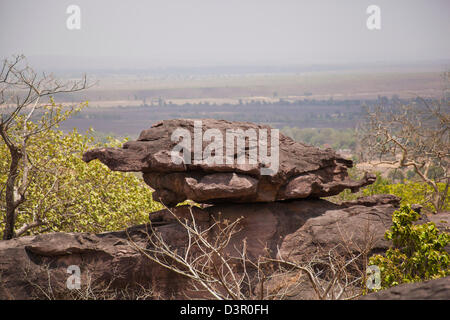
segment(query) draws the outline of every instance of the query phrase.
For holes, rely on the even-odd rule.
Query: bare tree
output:
[[[26,199],[27,189],[33,179],[37,169],[28,155],[27,148],[30,138],[35,135],[46,132],[65,119],[76,107],[67,105],[65,110],[52,99],[54,95],[79,91],[88,87],[85,75],[81,80],[64,82],[56,79],[51,75],[37,73],[27,65],[26,59],[22,54],[11,59],[4,60],[0,71],[0,135],[9,150],[10,160],[9,170],[6,184],[0,187],[0,197],[5,191],[6,213],[5,229],[3,235],[3,239],[12,239],[15,235],[15,224],[17,216],[17,209]],[[30,126],[32,119],[37,113],[41,113],[39,120],[34,125]],[[23,226],[28,229],[43,223],[35,220],[32,225]]]
[[[225,250],[234,234],[238,231],[239,219],[233,222],[223,221],[217,221],[208,227],[203,228],[197,223],[191,209],[191,219],[187,219],[183,220],[168,209],[177,222],[181,225],[186,232],[187,238],[187,245],[183,248],[174,248],[165,240],[160,232],[151,226],[148,232],[149,246],[145,248],[138,245],[132,241],[129,243],[148,258],[156,263],[188,278],[192,280],[194,289],[198,291],[206,291],[213,297],[217,299],[242,299],[241,285],[245,280],[245,276],[236,276],[232,257],[226,254]],[[216,236],[211,238],[210,233],[217,230]]]
[[[118,280],[122,280],[120,274],[116,274],[116,270],[112,270],[111,278],[108,280],[103,280],[89,272],[88,269],[82,280],[82,285],[78,288],[68,289],[64,278],[58,277],[58,274],[54,274],[55,269],[50,267],[49,263],[41,266],[39,272],[27,266],[22,269],[24,282],[29,289],[31,298],[39,300],[155,300],[160,299],[160,294],[152,290],[152,286],[146,286],[136,283],[132,286],[128,286],[117,288],[114,283]],[[13,295],[10,299],[15,299]]]
[[[257,299],[287,299],[295,296],[306,286],[312,289],[317,299],[350,299],[360,295],[363,291],[361,285],[364,279],[359,273],[354,273],[354,265],[363,256],[363,252],[356,253],[352,252],[350,256],[340,254],[348,249],[343,248],[331,248],[325,254],[315,257],[306,263],[299,263],[281,255],[279,251],[275,253],[266,248],[263,254],[257,257],[250,257],[247,251],[247,240],[237,247],[231,247],[232,237],[241,231],[240,224],[244,218],[239,218],[233,221],[222,219],[214,220],[211,224],[198,223],[191,209],[190,216],[182,218],[178,216],[170,209],[166,209],[170,216],[170,220],[178,224],[185,233],[186,241],[185,246],[172,246],[158,229],[151,224],[147,232],[149,243],[144,247],[129,239],[129,243],[146,257],[156,263],[189,279],[191,290],[203,297],[210,297],[216,299],[246,300]]]
[[[433,191],[426,201],[431,203],[436,213],[444,208],[450,181],[450,170],[449,166],[450,158],[450,101],[447,96],[439,101],[428,101],[418,97],[415,102],[409,105],[393,106],[379,106],[367,110],[366,120],[361,126],[359,132],[360,144],[363,148],[362,158],[376,165],[381,164],[389,164],[397,168],[411,168],[421,180],[431,187]],[[443,187],[439,188],[439,183],[443,183]]]

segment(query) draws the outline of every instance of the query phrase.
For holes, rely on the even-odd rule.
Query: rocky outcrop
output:
[[[448,276],[443,278],[421,282],[405,284],[400,285],[374,293],[371,293],[360,298],[360,300],[450,300],[450,276]]]
[[[187,282],[185,278],[152,262],[140,253],[132,243],[142,247],[148,247],[148,225],[143,225],[130,228],[124,231],[98,234],[76,233],[56,233],[24,237],[6,241],[0,241],[0,299],[67,298],[71,291],[67,289],[66,282],[69,276],[66,269],[73,264],[80,267],[82,288],[88,283],[90,287],[107,286],[118,295],[146,286],[156,298],[184,298]],[[207,228],[218,217],[232,221],[242,216],[241,229],[232,239],[227,248],[230,253],[240,250],[246,238],[248,257],[257,258],[269,249],[271,256],[276,257],[278,248],[292,259],[302,260],[313,257],[317,246],[331,246],[341,241],[341,233],[352,232],[355,243],[364,241],[366,226],[373,230],[377,243],[376,250],[384,249],[387,245],[382,238],[384,231],[389,225],[389,218],[395,207],[391,204],[375,205],[368,207],[362,205],[348,206],[340,206],[320,199],[250,204],[224,204],[209,206],[202,209],[194,207],[193,212],[196,221]],[[183,248],[187,242],[186,233],[166,209],[150,214],[151,223],[163,236],[172,248]],[[171,209],[177,216],[182,218],[191,215],[187,206]]]
[[[351,201],[346,201],[341,203],[341,206],[349,207],[354,206],[360,205],[368,207],[379,205],[391,204],[397,207],[398,206],[400,205],[400,201],[401,199],[396,196],[387,194],[380,194],[376,195],[362,197],[359,197],[358,199]]]
[[[170,279],[163,279],[167,273],[163,268],[147,262],[128,243],[129,239],[144,245],[146,237],[145,226],[137,226],[125,231],[105,233],[96,235],[84,233],[54,233],[35,236],[29,236],[0,242],[0,299],[60,299],[71,298],[72,291],[67,288],[66,283],[69,277],[68,268],[73,265],[78,266],[81,272],[81,284],[84,289],[100,287],[104,288],[109,286],[113,289],[136,288],[136,283],[141,283],[146,287],[154,281],[158,281],[159,285],[163,287],[178,276],[172,274]]]
[[[380,195],[361,198],[338,205],[318,198],[337,194],[347,188],[354,191],[375,181],[375,177],[368,174],[360,181],[351,181],[346,170],[352,166],[352,161],[343,158],[330,149],[323,150],[297,142],[274,131],[270,127],[241,122],[232,122],[208,119],[201,122],[190,120],[170,120],[161,122],[142,132],[138,140],[125,143],[122,148],[101,148],[90,150],[84,154],[83,160],[88,162],[97,159],[113,170],[142,172],[144,181],[155,190],[153,197],[171,208],[149,214],[149,224],[132,227],[124,231],[97,234],[77,233],[57,233],[26,237],[0,242],[0,299],[73,298],[73,292],[66,287],[73,266],[80,269],[81,286],[90,295],[99,293],[100,297],[91,296],[83,298],[134,298],[141,293],[146,298],[197,298],[210,298],[207,292],[197,291],[188,293],[188,279],[177,273],[154,262],[139,249],[165,248],[182,253],[191,240],[179,220],[195,218],[197,226],[208,231],[207,238],[217,236],[216,221],[230,222],[239,219],[239,229],[220,250],[236,258],[245,245],[247,258],[254,261],[263,255],[303,264],[332,251],[345,260],[364,250],[364,257],[356,262],[366,267],[368,255],[385,252],[389,245],[384,239],[385,232],[391,225],[392,212],[398,208],[400,199],[391,195]],[[311,287],[296,293],[298,298],[314,298],[314,292]],[[187,199],[202,203],[202,207],[174,206]],[[151,240],[160,235],[168,247],[155,245]],[[276,287],[283,284],[272,280],[266,285]],[[334,283],[323,273],[320,281]],[[235,140],[242,149],[234,148]],[[365,268],[353,267],[360,272]]]
[[[333,210],[328,210],[323,214],[309,219],[299,228],[285,237],[279,251],[282,256],[294,261],[303,262],[309,261],[312,257],[327,253],[332,249],[339,254],[348,255],[349,251],[355,253],[361,252],[363,248],[370,248],[367,255],[385,252],[389,247],[389,242],[384,239],[384,234],[392,225],[392,216],[393,208],[398,208],[400,204],[400,198],[392,195],[374,195],[376,196],[361,197],[354,201],[344,202]],[[430,216],[422,214],[416,224],[434,222],[440,232],[449,232],[450,212],[442,212]],[[445,248],[450,254],[450,244]]]
[[[84,162],[98,159],[112,170],[143,172],[144,181],[155,190],[154,197],[168,206],[172,206],[187,199],[202,203],[239,202],[243,203],[256,202],[265,202],[309,198],[316,198],[335,195],[348,188],[354,191],[375,181],[375,176],[367,175],[360,181],[353,181],[348,178],[347,169],[352,166],[352,161],[343,158],[330,149],[322,150],[293,140],[274,131],[270,127],[244,122],[230,122],[222,120],[204,119],[198,123],[193,120],[176,119],[163,121],[142,132],[137,140],[125,143],[122,148],[100,148],[87,151],[83,157]],[[173,151],[181,149],[179,143],[185,143],[183,153]],[[243,161],[238,161],[241,154]],[[235,147],[235,143],[243,148]]]

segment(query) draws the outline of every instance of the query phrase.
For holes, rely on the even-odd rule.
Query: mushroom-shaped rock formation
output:
[[[142,172],[144,181],[155,190],[153,197],[168,206],[172,206],[187,199],[202,203],[237,202],[269,202],[283,200],[324,197],[335,195],[348,188],[353,192],[375,181],[375,176],[367,174],[359,181],[353,181],[348,178],[347,168],[352,167],[352,161],[343,158],[330,149],[324,150],[295,141],[268,126],[242,122],[208,119],[197,120],[187,119],[176,119],[162,121],[143,131],[137,140],[125,143],[122,148],[98,148],[87,151],[82,158],[87,162],[98,159],[112,170]]]

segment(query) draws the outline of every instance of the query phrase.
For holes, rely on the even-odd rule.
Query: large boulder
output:
[[[164,291],[166,287],[170,287],[170,291],[176,291],[180,276],[170,273],[165,269],[143,258],[139,252],[129,245],[129,241],[134,241],[139,244],[145,246],[147,237],[146,226],[137,226],[123,231],[98,234],[78,233],[53,233],[34,236],[28,236],[10,240],[0,241],[0,254],[1,258],[0,269],[0,299],[102,299],[127,298],[126,293],[142,289],[146,292],[153,292],[153,283],[157,282],[159,290]],[[75,295],[76,291],[68,289],[67,282],[70,275],[70,266],[76,266],[80,268],[81,274],[81,287],[86,296]]]
[[[176,119],[162,121],[143,131],[137,140],[125,143],[122,148],[98,148],[87,151],[83,157],[84,162],[98,159],[112,170],[143,172],[144,181],[155,190],[153,197],[168,206],[172,206],[187,199],[202,203],[235,202],[265,202],[309,198],[316,198],[335,195],[347,188],[355,192],[361,187],[373,183],[376,177],[368,174],[360,181],[353,181],[348,178],[347,169],[352,167],[352,161],[343,158],[330,149],[324,150],[295,141],[266,126],[243,122],[234,122],[210,119],[196,120]],[[185,147],[181,153],[180,142]],[[243,148],[241,149],[235,146],[235,142]]]
[[[364,252],[364,255],[369,256],[375,253],[381,253],[389,248],[389,242],[384,239],[384,233],[392,226],[392,213],[399,205],[400,199],[392,195],[375,195],[377,196],[362,197],[355,201],[345,203],[332,210],[327,210],[324,214],[311,218],[299,228],[285,237],[279,251],[279,255],[284,258],[301,263],[306,263],[314,257],[320,257],[329,254],[330,250],[334,250],[334,254],[341,255],[346,259]]]

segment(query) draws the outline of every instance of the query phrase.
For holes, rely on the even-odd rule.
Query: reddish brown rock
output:
[[[443,278],[421,282],[404,284],[397,286],[361,297],[360,300],[450,300],[450,276],[448,276]]]
[[[398,209],[401,199],[393,195],[380,195],[371,196],[358,198],[357,200],[344,203],[332,210],[327,210],[324,214],[311,218],[299,228],[285,237],[279,251],[281,256],[299,262],[308,262],[312,257],[326,254],[333,249],[336,253],[349,257],[349,252],[357,255],[365,248],[369,248],[367,255],[381,253],[388,249],[391,243],[384,238],[385,233],[392,225],[392,214],[394,210]],[[450,215],[447,211],[429,216],[422,214],[416,223],[421,224],[433,221],[441,232],[448,232],[448,222],[450,222]],[[450,245],[445,248],[449,253]]]
[[[154,197],[168,206],[172,206],[187,199],[202,203],[237,202],[268,202],[293,199],[316,198],[335,195],[348,188],[354,191],[375,181],[375,176],[367,175],[360,181],[353,181],[348,178],[347,169],[352,166],[352,161],[343,158],[330,149],[323,150],[295,141],[281,134],[279,136],[279,151],[278,166],[269,162],[260,161],[259,155],[255,164],[249,162],[249,153],[255,151],[258,156],[262,146],[271,151],[272,135],[270,127],[244,122],[231,122],[222,120],[202,119],[202,135],[209,129],[221,133],[224,139],[222,153],[226,157],[226,146],[231,142],[227,138],[227,130],[243,130],[236,134],[245,141],[246,153],[246,163],[237,164],[237,149],[227,158],[232,160],[229,165],[224,157],[222,165],[210,161],[215,155],[206,153],[204,161],[196,164],[194,157],[194,142],[189,144],[191,164],[179,155],[180,164],[172,161],[171,153],[180,140],[172,141],[171,137],[176,129],[186,129],[194,139],[194,120],[177,119],[163,121],[154,125],[149,129],[142,131],[138,140],[125,143],[122,148],[103,148],[90,150],[84,154],[83,160],[88,162],[97,158],[112,170],[123,171],[143,171],[144,181],[155,190]],[[261,140],[257,147],[250,143],[250,134],[246,135],[247,130],[254,130],[258,135],[262,132],[268,132],[268,138]],[[211,141],[203,139],[201,150],[206,150]],[[270,176],[263,171],[269,168],[275,169]]]
[[[81,272],[81,285],[84,290],[90,287],[94,291],[96,287],[116,289],[136,289],[139,282],[147,289],[156,280],[162,289],[177,276],[171,275],[163,268],[150,263],[128,245],[128,235],[136,242],[145,245],[146,234],[144,226],[137,226],[121,232],[112,232],[94,235],[85,233],[54,233],[35,236],[28,236],[0,242],[0,255],[1,259],[0,268],[0,299],[63,299],[72,298],[73,291],[67,289],[66,282],[70,275],[67,270],[69,266],[74,265],[79,267]],[[171,286],[176,285],[175,281]],[[95,298],[91,296],[86,298]]]
[[[338,254],[347,255],[349,251],[357,255],[361,250],[361,248],[370,248],[369,255],[375,253],[384,252],[389,246],[389,242],[384,239],[385,232],[389,229],[392,224],[392,213],[397,207],[400,199],[391,195],[379,195],[375,197],[364,197],[357,200],[338,207],[333,210],[327,210],[324,214],[310,219],[303,225],[294,232],[286,236],[280,248],[279,252],[281,256],[299,262],[306,262],[315,256],[321,256],[333,250]]]
[[[70,293],[65,285],[69,275],[66,269],[71,265],[78,265],[81,270],[81,286],[85,289],[88,283],[93,288],[107,285],[109,289],[119,292],[131,292],[144,286],[153,291],[155,297],[170,298],[183,298],[188,284],[186,279],[152,262],[128,243],[132,241],[142,247],[148,246],[147,225],[133,227],[123,231],[98,234],[76,233],[56,233],[25,237],[0,242],[0,299],[28,299],[35,298],[46,299],[50,289],[54,298],[66,298]],[[312,258],[315,246],[332,246],[339,241],[338,230],[351,231],[362,240],[366,222],[376,231],[379,250],[387,247],[382,238],[391,214],[395,208],[390,204],[368,207],[359,205],[351,207],[342,207],[324,200],[300,200],[294,201],[248,204],[223,204],[210,206],[203,209],[193,207],[193,213],[198,224],[208,228],[219,217],[231,221],[243,216],[241,224],[242,230],[234,235],[226,250],[234,255],[241,248],[246,238],[248,255],[252,259],[266,254],[266,247],[272,257],[276,257],[279,247],[284,253],[291,252],[291,258],[298,260]],[[152,224],[172,248],[184,248],[188,240],[184,230],[166,209],[149,215]],[[184,206],[172,209],[181,218],[191,216],[188,208]]]
[[[400,204],[400,198],[394,195],[386,194],[376,194],[378,195],[367,196],[358,198],[357,200],[349,201],[341,203],[341,206],[349,207],[353,206],[360,205],[368,207],[379,205],[381,205],[390,204],[397,208]]]

